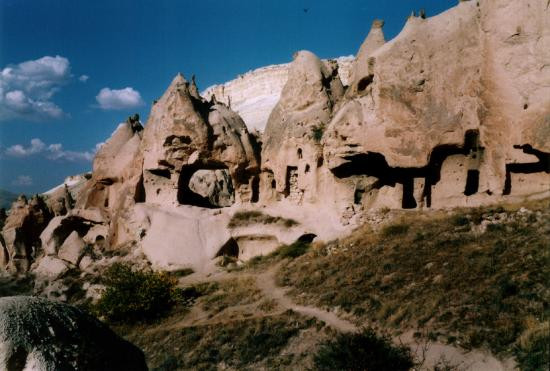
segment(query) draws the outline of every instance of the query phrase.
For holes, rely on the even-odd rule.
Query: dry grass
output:
[[[254,303],[258,301],[262,298],[260,290],[257,287],[254,279],[249,277],[237,277],[237,278],[206,284],[209,285],[207,290],[202,289],[203,296],[200,298],[199,302],[206,311],[210,312],[212,316],[221,312],[227,308],[234,307],[238,305],[245,305]]]
[[[288,228],[298,225],[299,223],[293,219],[289,219],[277,216],[272,216],[264,213],[260,211],[237,211],[233,216],[228,224],[228,228],[234,228],[246,226],[253,224],[279,224],[284,226]]]
[[[299,335],[301,331],[314,327],[315,321],[303,317],[293,312],[289,311],[278,315],[219,323],[178,328],[163,327],[133,332],[127,335],[128,339],[144,350],[150,369],[155,370],[198,369],[202,370],[233,369],[287,369],[301,363],[309,354],[297,354],[283,351],[289,342]]]
[[[367,228],[359,229],[348,238],[321,249],[316,249],[288,263],[278,274],[278,284],[294,287],[290,293],[300,301],[326,307],[339,307],[355,316],[358,321],[373,321],[384,327],[392,327],[398,330],[418,328],[427,333],[429,337],[472,348],[486,346],[496,353],[513,352],[526,328],[525,319],[532,317],[540,321],[549,318],[550,286],[550,213],[546,201],[530,206],[540,211],[538,216],[534,213],[488,227],[485,233],[475,233],[476,225],[493,213],[502,212],[508,209],[475,209],[436,219],[412,215],[374,235]]]

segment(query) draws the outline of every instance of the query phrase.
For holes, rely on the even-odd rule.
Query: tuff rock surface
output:
[[[178,74],[160,99],[154,103],[144,128],[136,115],[120,125],[95,156],[92,175],[48,193],[45,208],[18,200],[6,220],[1,239],[3,265],[20,272],[37,270],[64,279],[70,271],[97,272],[115,260],[108,256],[125,251],[124,260],[149,263],[156,269],[207,269],[220,254],[246,260],[307,235],[326,241],[338,237],[382,209],[429,209],[471,206],[550,197],[550,10],[546,0],[461,1],[457,6],[432,18],[411,16],[400,34],[390,41],[384,38],[383,22],[376,20],[354,59],[345,66],[337,60],[321,60],[308,51],[297,52],[291,64],[253,72],[223,86],[208,88],[203,99],[193,78],[190,82]],[[266,120],[264,134],[251,134],[248,129],[257,128]],[[22,234],[27,220],[35,220],[31,233]],[[246,116],[257,108],[257,116]],[[48,264],[38,262],[46,255]]]
[[[283,89],[287,81],[291,64],[286,62],[286,64],[274,65],[259,68],[239,76],[235,79],[223,84],[211,86],[203,91],[202,96],[209,101],[214,95],[218,101],[223,103],[240,115],[250,131],[258,131],[263,132],[271,112],[279,100]],[[351,70],[354,58],[352,55],[345,57],[341,57],[331,60],[324,60],[325,63],[337,64],[338,68],[338,74],[343,84],[348,85],[350,80]]]

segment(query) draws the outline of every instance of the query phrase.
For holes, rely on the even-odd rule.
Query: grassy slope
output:
[[[359,229],[346,239],[316,249],[286,265],[279,273],[279,284],[293,287],[291,294],[299,301],[326,307],[340,307],[359,323],[373,322],[380,326],[397,330],[416,329],[420,333],[468,348],[487,347],[496,354],[513,353],[521,356],[529,346],[523,343],[528,335],[548,327],[550,294],[550,213],[547,201],[532,205],[539,213],[505,213],[514,216],[512,220],[488,226],[486,232],[480,233],[479,224],[483,219],[491,218],[501,210],[465,210],[454,215],[434,218],[421,213],[407,214],[398,224],[387,227],[379,234],[374,234],[366,227]]]
[[[420,335],[466,348],[489,348],[499,355],[512,354],[519,356],[524,369],[539,369],[524,366],[540,360],[540,334],[548,334],[550,258],[550,213],[547,201],[528,206],[536,213],[508,213],[516,219],[496,224],[481,234],[479,223],[502,210],[459,210],[450,214],[441,212],[421,213],[405,213],[398,223],[375,233],[365,225],[347,238],[325,245],[316,243],[305,254],[292,259],[276,255],[254,260],[244,268],[234,269],[213,280],[194,286],[202,295],[189,307],[178,306],[165,318],[149,323],[115,326],[116,331],[143,349],[152,370],[193,369],[310,369],[314,355],[323,341],[334,337],[335,331],[317,320],[287,310],[262,292],[254,280],[283,259],[283,265],[278,274],[278,284],[292,287],[289,293],[298,303],[328,308],[341,307],[343,316],[361,326],[370,325],[400,333],[412,328]],[[543,346],[549,338],[542,336]]]

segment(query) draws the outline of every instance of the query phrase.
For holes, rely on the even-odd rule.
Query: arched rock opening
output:
[[[201,207],[206,208],[216,208],[228,206],[234,203],[235,194],[231,177],[227,167],[221,164],[202,164],[200,165],[186,165],[182,167],[178,180],[177,201],[181,204]]]

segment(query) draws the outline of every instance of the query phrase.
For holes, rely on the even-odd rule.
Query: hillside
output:
[[[161,369],[212,369],[227,367],[231,369],[284,369],[290,366],[300,369],[311,367],[315,353],[321,344],[337,334],[369,326],[390,332],[396,342],[403,341],[413,349],[417,362],[424,362],[420,369],[474,370],[513,369],[512,356],[523,370],[541,370],[548,361],[548,326],[550,293],[547,280],[550,275],[550,200],[526,205],[506,205],[502,207],[444,212],[434,215],[419,212],[386,214],[384,224],[368,224],[354,231],[350,236],[327,243],[314,243],[298,254],[280,253],[256,259],[241,267],[231,263],[219,272],[207,277],[197,273],[180,279],[180,286],[196,289],[200,296],[189,304],[178,307],[164,318],[153,322],[115,327],[119,333],[140,346],[146,354],[150,367]]]

